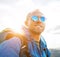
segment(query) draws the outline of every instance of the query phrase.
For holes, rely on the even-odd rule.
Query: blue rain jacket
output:
[[[20,49],[21,49],[21,45],[22,45],[21,40],[18,37],[12,37],[11,39],[7,40],[4,41],[0,44],[0,57],[19,57]],[[39,44],[40,44],[39,49],[35,41],[33,40],[32,41],[28,41],[28,50],[31,56],[31,57],[50,57],[50,51],[48,50],[47,45],[43,37],[42,36]],[[24,55],[24,54],[23,54]],[[25,56],[24,57],[25,57]]]

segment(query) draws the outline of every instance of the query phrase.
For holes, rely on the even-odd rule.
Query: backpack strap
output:
[[[26,57],[24,56],[28,57],[31,57],[28,49],[28,42],[27,38],[23,37],[25,36],[19,35],[22,42],[21,49],[20,50],[19,57]]]

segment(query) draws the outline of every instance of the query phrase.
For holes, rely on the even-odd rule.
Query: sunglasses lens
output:
[[[41,22],[45,22],[45,17],[42,17],[40,18]]]
[[[32,16],[32,20],[35,21],[39,20],[38,19],[38,17],[36,16]]]

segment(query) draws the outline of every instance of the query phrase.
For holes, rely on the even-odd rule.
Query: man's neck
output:
[[[29,31],[31,36],[34,40],[39,42],[40,40],[41,34],[40,33],[38,34],[31,31]]]

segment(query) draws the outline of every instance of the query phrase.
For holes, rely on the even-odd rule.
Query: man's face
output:
[[[35,10],[34,12],[30,13],[30,15],[26,17],[28,17],[27,23],[28,29],[34,32],[39,34],[40,33],[44,30],[45,26],[45,24],[39,20],[41,18],[42,14],[43,13],[39,12],[39,10]],[[37,16],[38,18],[37,22],[36,20],[35,22],[32,18],[32,16]]]

